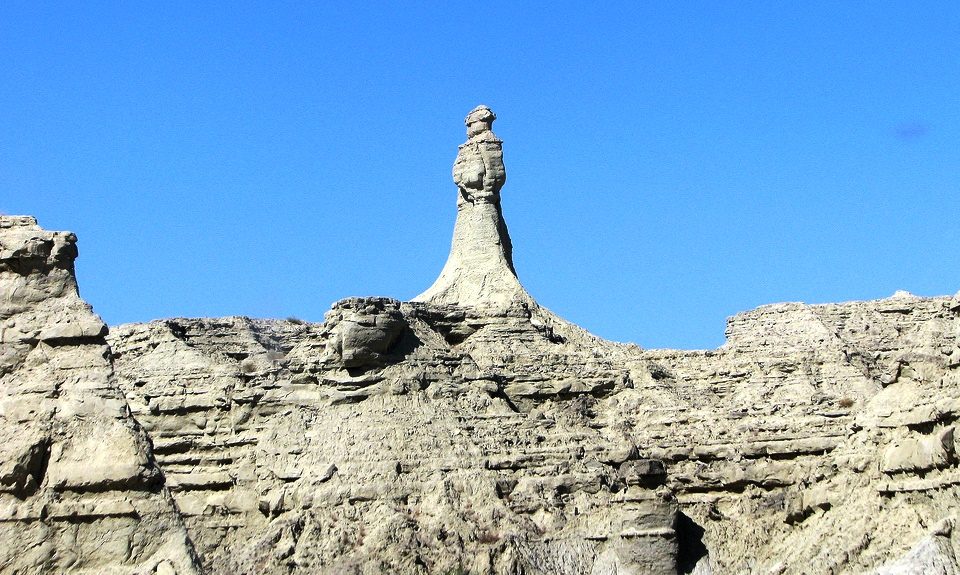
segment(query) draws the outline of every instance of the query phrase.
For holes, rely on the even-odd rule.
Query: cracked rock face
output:
[[[467,117],[468,138],[454,166],[459,209],[450,258],[435,285],[414,301],[354,297],[335,303],[322,324],[238,317],[169,319],[106,329],[75,291],[73,234],[42,231],[31,218],[0,217],[0,573],[427,574],[555,575],[728,574],[957,574],[955,517],[960,511],[960,306],[958,297],[918,298],[902,292],[883,300],[820,305],[774,304],[730,317],[725,346],[709,351],[646,350],[597,338],[540,307],[516,280],[498,198],[504,179],[499,141],[492,133],[493,112],[480,106]]]
[[[173,320],[117,327],[110,336],[122,386],[136,415],[153,438],[158,459],[195,543],[213,573],[346,573],[594,573],[924,573],[925,564],[955,570],[953,531],[943,530],[929,540],[931,526],[956,513],[960,471],[952,442],[960,408],[957,365],[960,319],[949,298],[910,298],[813,306],[790,304],[768,306],[730,318],[727,345],[714,351],[648,350],[588,338],[563,324],[543,325],[535,310],[521,305],[493,314],[470,308],[371,298],[339,302],[323,325],[237,318]],[[327,354],[345,323],[369,323],[385,311],[402,315],[405,330],[376,362],[355,369]]]
[[[339,364],[346,368],[357,368],[382,364],[391,350],[395,347],[407,327],[407,323],[399,309],[399,304],[375,298],[357,298],[340,302],[327,314],[328,322],[332,327],[329,335],[328,352],[329,361]]]
[[[199,566],[181,518],[163,484],[145,432],[130,413],[130,409],[115,380],[109,347],[105,340],[106,326],[79,297],[72,267],[77,253],[74,234],[42,231],[33,218],[0,216],[0,361],[0,573],[150,573],[162,568],[180,573],[197,573]]]

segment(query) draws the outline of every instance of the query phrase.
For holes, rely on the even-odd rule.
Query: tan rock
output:
[[[148,573],[273,574],[342,573],[448,574],[776,573],[781,574],[956,573],[952,522],[937,523],[956,509],[960,478],[953,430],[960,415],[960,318],[955,297],[926,298],[903,294],[877,301],[814,305],[791,303],[766,306],[729,318],[726,345],[710,351],[648,350],[601,340],[540,307],[518,282],[498,198],[505,181],[501,143],[492,132],[493,112],[481,106],[467,116],[467,139],[454,164],[458,212],[450,256],[436,283],[412,303],[383,298],[352,298],[336,303],[322,324],[243,318],[174,319],[115,327],[104,340],[100,321],[75,293],[73,234],[44,232],[29,217],[0,219],[0,542],[0,573]]]
[[[490,129],[496,117],[486,106],[478,106],[466,117],[468,140],[460,146],[453,168],[453,179],[458,187],[457,214],[452,245],[449,257],[439,277],[431,287],[413,300],[417,301],[465,306],[487,306],[505,308],[515,301],[529,299],[516,277],[512,257],[512,245],[500,206],[500,190],[506,179],[501,142]]]
[[[33,218],[0,216],[0,321],[3,351],[0,355],[0,517],[0,573],[149,573],[160,561],[176,567],[179,574],[199,573],[199,567],[181,518],[161,483],[160,471],[153,461],[148,439],[131,416],[126,401],[116,385],[105,340],[106,326],[78,296],[73,270],[76,237],[72,234],[40,230]]]
[[[948,427],[928,436],[913,434],[897,440],[886,449],[880,468],[886,473],[906,472],[919,472],[948,466],[955,460],[954,443],[954,427]]]

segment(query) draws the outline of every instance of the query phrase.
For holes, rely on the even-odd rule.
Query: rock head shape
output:
[[[512,259],[512,245],[500,206],[500,191],[506,179],[501,140],[492,132],[492,123],[497,117],[489,107],[481,105],[472,110],[465,119],[468,140],[460,146],[453,168],[453,178],[458,188],[457,215],[449,257],[438,278],[431,287],[412,301],[486,308],[503,308],[518,300],[531,300],[517,278]]]

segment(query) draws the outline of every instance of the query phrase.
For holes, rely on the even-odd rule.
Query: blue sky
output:
[[[482,102],[496,110],[508,174],[502,197],[520,279],[541,304],[602,336],[647,347],[711,348],[722,344],[725,317],[769,302],[824,302],[887,297],[900,288],[922,295],[952,294],[960,288],[960,4],[956,2],[626,2],[588,8],[582,3],[413,2],[402,5],[342,3],[72,3],[2,2],[0,10],[0,213],[34,214],[47,229],[70,229],[80,236],[80,292],[110,324],[176,316],[246,315],[321,320],[332,301],[351,295],[384,295],[409,300],[432,283],[447,257],[455,213],[456,189],[449,176],[467,111]]]

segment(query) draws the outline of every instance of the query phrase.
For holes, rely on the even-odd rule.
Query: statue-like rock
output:
[[[73,271],[75,236],[41,230],[32,218],[0,218],[0,573],[132,573],[233,575],[378,574],[673,575],[683,573],[867,574],[958,574],[956,522],[960,484],[960,296],[920,298],[903,293],[878,301],[812,305],[793,303],[765,306],[729,319],[726,344],[717,350],[652,350],[601,340],[537,305],[517,281],[498,197],[505,180],[500,142],[492,132],[493,112],[481,107],[467,116],[467,139],[453,168],[458,190],[458,220],[449,262],[435,285],[416,302],[353,297],[335,304],[323,323],[243,318],[178,318],[106,328],[78,294]]]
[[[441,274],[431,287],[417,297],[413,301],[487,308],[506,308],[513,302],[531,300],[517,278],[512,259],[512,246],[500,205],[500,190],[507,178],[503,162],[502,143],[492,131],[492,124],[496,117],[490,108],[481,105],[470,112],[466,118],[468,140],[460,146],[453,168],[453,178],[458,187],[457,216],[450,254]]]

